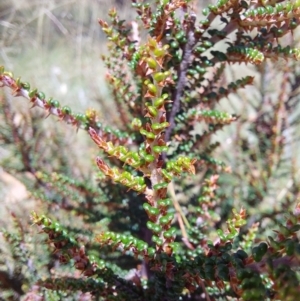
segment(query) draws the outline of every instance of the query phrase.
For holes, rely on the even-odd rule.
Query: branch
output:
[[[165,133],[165,140],[166,142],[170,141],[171,134],[175,126],[175,119],[176,115],[180,108],[180,99],[182,95],[186,82],[186,75],[188,67],[190,63],[190,59],[192,55],[192,51],[197,41],[196,41],[194,32],[195,28],[194,26],[195,22],[195,18],[194,15],[190,15],[189,21],[189,26],[187,32],[187,41],[183,50],[183,57],[178,72],[178,81],[177,88],[174,94],[173,100],[173,104],[169,118],[169,126]],[[163,160],[167,156],[163,153]]]

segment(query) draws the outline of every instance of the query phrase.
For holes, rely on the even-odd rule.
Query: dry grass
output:
[[[1,18],[0,25],[0,65],[5,65],[7,69],[14,70],[15,76],[22,75],[23,79],[31,83],[44,92],[47,96],[51,96],[60,100],[62,104],[69,105],[83,110],[89,107],[95,107],[99,110],[104,110],[103,115],[111,119],[112,111],[106,111],[107,105],[101,106],[107,98],[107,90],[103,82],[105,71],[99,55],[106,52],[105,38],[97,22],[98,18],[106,18],[109,7],[112,3],[108,5],[107,1],[86,0],[48,1],[31,1],[2,1],[0,5]],[[128,11],[125,6],[121,14],[126,15]]]

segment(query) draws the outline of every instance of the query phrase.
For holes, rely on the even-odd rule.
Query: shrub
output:
[[[5,169],[20,176],[42,208],[32,213],[31,219],[46,239],[40,242],[31,239],[33,229],[23,225],[14,213],[15,230],[3,229],[3,235],[11,251],[11,267],[0,271],[0,284],[4,292],[2,298],[32,300],[154,300],[294,300],[299,292],[299,269],[300,247],[297,232],[300,228],[299,219],[297,168],[289,163],[293,158],[286,150],[294,144],[287,137],[297,126],[293,113],[297,110],[297,86],[299,79],[296,66],[291,62],[282,67],[272,62],[279,60],[299,60],[300,50],[290,45],[283,46],[299,24],[300,1],[220,1],[203,9],[199,22],[189,0],[160,1],[153,3],[131,1],[138,17],[130,25],[119,19],[116,9],[110,10],[108,22],[100,20],[100,25],[109,40],[109,54],[102,57],[108,71],[106,78],[111,90],[111,101],[118,109],[120,120],[119,128],[104,126],[93,109],[78,113],[23,81],[1,66],[0,82],[17,96],[28,99],[32,107],[37,107],[61,120],[57,129],[51,135],[36,112],[25,116],[21,125],[16,123],[9,97],[1,96],[2,120],[0,140],[16,155],[2,162]],[[80,173],[70,155],[75,149],[64,140],[63,122],[86,132],[101,151],[95,162],[99,170],[91,169],[88,177]],[[268,74],[278,75],[281,86],[277,94],[260,86],[261,99],[255,103],[248,100],[256,94],[249,88],[251,97],[241,97],[241,89],[255,84],[255,77],[265,80]],[[255,65],[256,72],[225,84],[224,72],[233,64]],[[237,95],[244,108],[252,106],[252,119],[250,123],[248,111],[232,114],[220,107],[231,94]],[[235,154],[221,153],[227,144],[219,133],[227,127],[233,132],[234,124],[239,125],[233,137]],[[274,193],[283,180],[282,174],[291,180],[289,186],[275,198]],[[227,165],[228,159],[233,162],[232,169]],[[215,159],[214,151],[224,160]],[[86,156],[95,156],[86,149]]]

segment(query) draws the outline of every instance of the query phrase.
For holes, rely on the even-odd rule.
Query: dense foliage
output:
[[[31,220],[37,227],[30,227],[13,212],[14,228],[1,231],[9,249],[1,248],[0,297],[9,300],[154,300],[289,300],[294,301],[299,291],[300,245],[297,232],[300,228],[300,204],[297,200],[299,192],[297,157],[293,155],[297,140],[299,72],[293,61],[300,59],[300,52],[289,39],[298,27],[300,15],[300,1],[258,1],[222,0],[204,9],[198,20],[191,1],[183,0],[143,2],[131,0],[138,19],[129,23],[120,19],[115,9],[110,10],[109,21],[99,20],[100,25],[107,37],[109,54],[102,57],[107,69],[106,79],[111,91],[111,100],[119,112],[118,127],[104,125],[96,111],[90,108],[84,113],[75,113],[76,109],[63,105],[1,67],[0,83],[16,97],[26,98],[34,108],[30,114],[23,113],[22,122],[17,122],[12,98],[5,93],[1,97],[0,139],[10,155],[2,161],[3,168],[21,179],[41,207],[32,213]],[[73,126],[74,130],[85,131],[100,151],[87,177],[78,170],[74,147],[65,141],[65,123]],[[46,128],[40,114],[41,110],[61,120],[53,129]],[[226,76],[233,64],[242,64],[245,75],[231,80]],[[222,106],[233,94],[239,98],[236,112],[228,103],[222,111]],[[231,149],[222,137],[226,128],[230,129]],[[85,150],[86,157],[95,158],[89,143]],[[242,95],[247,87],[250,95]],[[273,76],[273,85],[268,84]]]

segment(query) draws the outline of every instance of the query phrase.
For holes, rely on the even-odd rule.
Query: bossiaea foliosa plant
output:
[[[192,1],[183,0],[145,2],[131,1],[138,19],[130,24],[119,19],[116,9],[110,10],[109,21],[98,21],[109,41],[107,54],[102,57],[108,71],[106,78],[111,91],[111,97],[120,112],[120,129],[103,126],[94,110],[89,110],[84,113],[75,113],[69,106],[61,106],[57,100],[48,97],[1,66],[0,75],[1,86],[11,89],[13,95],[28,99],[32,107],[37,107],[80,130],[85,130],[102,153],[94,160],[100,172],[98,187],[81,186],[60,174],[55,173],[48,175],[40,170],[31,170],[39,184],[52,182],[52,189],[62,193],[61,186],[65,185],[103,199],[103,205],[115,211],[111,227],[95,233],[92,250],[90,242],[84,244],[82,239],[46,214],[32,213],[32,221],[47,237],[47,241],[61,264],[73,263],[69,268],[81,271],[79,276],[51,276],[39,279],[35,288],[37,296],[44,296],[43,289],[72,292],[87,292],[101,300],[296,300],[299,292],[299,272],[300,245],[297,235],[300,225],[300,206],[295,199],[293,205],[277,225],[273,236],[255,240],[258,224],[247,224],[249,217],[244,207],[233,208],[226,221],[219,217],[220,199],[217,195],[219,174],[231,171],[225,163],[213,157],[212,153],[220,145],[212,140],[215,133],[238,120],[238,116],[218,110],[218,103],[229,95],[253,84],[254,76],[245,76],[224,86],[221,81],[225,67],[235,64],[261,65],[268,61],[300,59],[300,50],[289,45],[280,45],[286,36],[291,36],[298,26],[300,18],[300,1],[258,1],[222,0],[204,9],[199,18],[193,10]],[[138,268],[131,274],[122,266],[118,266],[118,258],[108,256],[116,253],[129,255]],[[127,214],[116,206],[123,194],[128,197],[130,216],[136,216],[128,223],[117,222]],[[79,219],[92,213],[96,203],[92,200],[86,208],[76,208]],[[178,193],[185,194],[186,210],[182,208],[177,198]],[[204,131],[195,134],[194,129],[198,123],[204,124]],[[192,188],[200,187],[194,195],[188,191]],[[97,219],[96,215],[85,222],[93,223]],[[239,231],[247,225],[243,236]],[[215,46],[226,41],[220,48]]]

